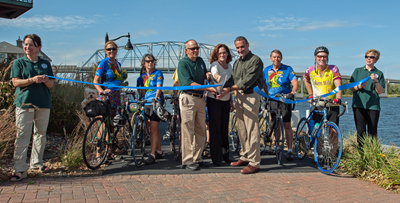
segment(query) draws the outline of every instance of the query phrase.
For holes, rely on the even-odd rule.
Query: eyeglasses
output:
[[[190,48],[186,48],[192,51],[197,50],[201,49],[199,48],[201,47],[194,47]]]
[[[325,56],[317,55],[317,58],[321,59],[322,58],[326,58],[327,60],[328,56]]]
[[[154,63],[154,60],[145,60],[146,63]]]
[[[108,48],[105,50],[110,51],[116,51],[118,49],[116,48]]]
[[[371,56],[365,55],[366,60],[367,59],[370,58],[371,59],[375,59],[376,57],[375,56]]]

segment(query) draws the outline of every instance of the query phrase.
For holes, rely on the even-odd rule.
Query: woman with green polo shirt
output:
[[[46,75],[53,76],[52,68],[49,62],[39,57],[38,54],[41,48],[41,38],[35,34],[25,35],[23,49],[27,56],[14,60],[10,76],[13,84],[16,88],[14,105],[16,103],[16,121],[17,133],[15,142],[14,159],[14,174],[10,181],[18,181],[27,177],[27,172],[28,168],[39,170],[41,172],[47,172],[51,169],[43,165],[43,157],[46,141],[46,133],[50,115],[50,109],[52,106],[50,90],[53,85],[53,81],[49,79]],[[31,158],[29,167],[26,162],[28,146],[31,138],[33,124],[34,126]]]
[[[384,74],[373,65],[378,61],[380,56],[380,52],[374,49],[369,49],[365,54],[365,59],[366,65],[362,67],[355,69],[351,77],[350,82],[353,82],[361,80],[367,77],[371,77],[368,81],[361,84],[351,89],[353,92],[353,104],[352,104],[354,116],[355,123],[357,131],[357,140],[360,147],[363,145],[363,140],[366,134],[366,127],[368,127],[368,136],[371,136],[376,139],[377,137],[377,130],[380,112],[380,99],[379,94],[383,93],[385,83]]]

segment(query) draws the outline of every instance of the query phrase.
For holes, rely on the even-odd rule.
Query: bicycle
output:
[[[88,117],[95,117],[88,126],[84,136],[82,149],[83,159],[87,167],[91,169],[98,169],[102,163],[104,163],[108,151],[110,147],[115,147],[129,155],[133,152],[131,143],[132,141],[132,128],[129,122],[129,117],[128,112],[130,112],[129,107],[129,103],[127,102],[120,106],[112,107],[107,98],[104,102],[95,100],[89,103],[85,110]],[[113,120],[111,120],[110,111],[113,108],[117,109],[117,113]],[[108,96],[108,93],[101,93],[101,95]],[[115,126],[114,132],[112,132],[112,127]],[[121,94],[124,96],[131,93]]]
[[[228,139],[229,139],[230,151],[238,152],[241,147],[240,142],[238,135],[238,132],[236,124],[237,120],[236,116],[236,112],[234,111],[232,112],[230,112],[230,129]]]
[[[264,118],[265,127],[266,131],[261,131],[260,135],[263,142],[263,149],[262,154],[270,154],[273,152],[272,147],[273,140],[272,135],[280,130],[280,133],[276,136],[274,141],[275,149],[275,154],[277,159],[278,165],[282,165],[282,159],[284,151],[285,139],[283,123],[281,111],[282,105],[286,104],[282,102],[278,102],[278,108],[275,110],[271,110],[271,106],[269,105],[269,101],[264,99],[264,110],[261,111],[259,115],[259,122]],[[286,98],[289,94],[276,94],[275,97],[279,97]],[[272,119],[271,113],[276,114],[275,119]],[[294,109],[295,105],[292,105],[291,111]],[[267,146],[269,147],[269,150],[266,150]],[[278,122],[281,125],[277,125]],[[267,111],[267,113],[263,112]]]
[[[314,147],[314,158],[318,169],[325,174],[329,174],[333,172],[339,164],[342,152],[342,136],[339,127],[334,123],[327,120],[327,109],[333,104],[331,99],[318,97],[313,99],[313,104],[309,115],[300,119],[296,129],[295,142],[295,148],[297,156],[300,160],[304,159],[311,149]],[[320,122],[322,123],[311,127],[310,123],[313,125],[314,121],[311,116],[316,113],[324,115]],[[347,101],[346,103],[339,105],[344,107],[342,111],[338,116],[339,117],[343,115],[345,111],[345,107],[347,106]],[[318,105],[319,106],[323,107],[323,110],[317,110]],[[320,101],[323,103],[321,106]]]
[[[180,156],[181,150],[181,137],[180,126],[179,109],[179,105],[174,103],[174,102],[179,100],[179,97],[175,96],[173,94],[171,95],[166,95],[165,98],[166,101],[165,104],[167,103],[167,100],[171,100],[170,104],[173,104],[172,113],[168,123],[166,133],[163,137],[163,140],[170,140],[170,146],[175,160],[178,161]],[[178,146],[176,146],[176,141],[178,138]]]
[[[259,120],[260,136],[260,153],[266,155],[264,154],[269,154],[271,155],[276,153],[273,151],[272,144],[273,140],[271,136],[272,135],[271,128],[272,122],[269,120],[271,119],[270,112],[268,112],[269,107],[269,103],[267,99],[263,97],[262,98],[261,105],[259,114],[258,115]]]
[[[152,105],[152,103],[149,103],[145,100],[139,100],[141,101],[132,102],[137,104],[138,106],[139,112],[136,112],[132,117],[131,121],[133,125],[133,129],[132,150],[132,155],[134,159],[134,161],[137,167],[140,167],[146,154],[146,146],[150,145],[150,136],[147,125],[146,126],[145,106]],[[140,149],[139,150],[139,160],[136,156],[136,148]]]

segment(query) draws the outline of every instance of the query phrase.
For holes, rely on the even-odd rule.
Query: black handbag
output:
[[[84,108],[85,115],[89,117],[104,116],[108,115],[110,112],[109,107],[110,105],[106,103],[109,103],[109,101],[103,102],[104,101],[92,100],[94,101],[90,101]]]

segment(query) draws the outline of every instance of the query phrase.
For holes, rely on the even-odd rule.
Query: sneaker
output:
[[[151,164],[155,163],[155,159],[151,154],[146,157],[144,157],[143,163],[147,165],[151,165]]]
[[[293,152],[292,151],[288,151],[286,159],[288,161],[293,161]]]
[[[156,159],[162,159],[163,157],[163,153],[161,153],[161,154],[156,151],[155,156]]]

